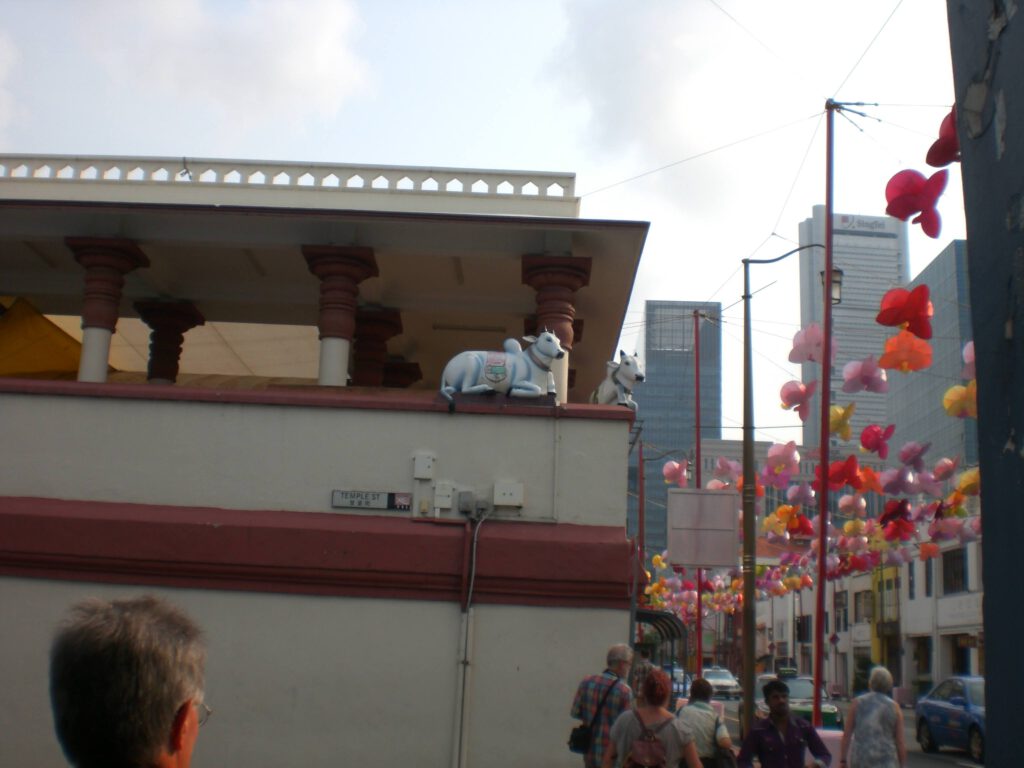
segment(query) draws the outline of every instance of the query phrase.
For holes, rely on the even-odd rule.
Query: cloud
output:
[[[8,82],[12,77],[13,72],[18,55],[17,50],[12,40],[4,31],[0,29],[0,143],[6,143],[6,129],[12,123],[12,119],[15,112],[15,100]]]
[[[361,28],[354,3],[347,0],[304,0],[288,3],[261,0],[227,3],[204,0],[148,0],[144,3],[125,3],[118,0],[93,0],[76,8],[80,17],[76,29],[89,55],[100,64],[109,83],[131,97],[158,98],[166,107],[207,111],[219,122],[240,124],[281,122],[294,125],[313,119],[330,119],[341,111],[347,99],[366,84],[367,67],[354,51],[353,42]]]

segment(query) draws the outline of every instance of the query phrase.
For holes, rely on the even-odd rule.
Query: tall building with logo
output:
[[[856,399],[856,410],[851,422],[853,441],[867,425],[886,420],[886,395],[864,392],[848,397],[842,391],[844,364],[872,355],[878,359],[891,330],[875,323],[881,297],[891,288],[906,285],[909,280],[909,257],[906,224],[894,218],[840,214],[833,214],[833,266],[843,271],[841,302],[833,307],[833,333],[835,356],[831,373],[831,403],[844,405]],[[822,280],[825,253],[823,248],[808,248],[800,253],[801,308],[801,328],[813,323],[822,324],[823,303]],[[812,216],[799,225],[800,246],[825,243],[825,207],[814,206]],[[820,444],[820,410],[814,407],[803,425],[803,445],[809,448]],[[820,364],[806,362],[801,368],[804,382],[820,379]]]
[[[696,358],[694,328],[694,311],[698,312],[700,383],[701,439],[721,439],[721,303],[708,302],[652,300],[645,303],[644,349],[645,382],[633,391],[638,407],[637,427],[644,444],[645,482],[645,544],[648,555],[663,551],[667,545],[666,509],[668,488],[662,476],[662,466],[670,459],[693,458],[696,442]],[[633,497],[629,508],[628,529],[631,536],[638,531],[637,504]],[[631,488],[636,488],[637,450],[631,453]]]

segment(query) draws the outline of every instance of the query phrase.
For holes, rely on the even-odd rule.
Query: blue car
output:
[[[931,753],[941,747],[952,747],[966,750],[975,762],[980,763],[984,760],[985,728],[985,682],[983,677],[955,676],[943,681],[916,704],[916,727],[917,739],[923,751]]]

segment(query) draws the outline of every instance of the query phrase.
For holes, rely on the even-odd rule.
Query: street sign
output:
[[[411,507],[411,493],[376,491],[334,490],[332,494],[331,503],[332,508],[357,509],[367,509],[397,511],[409,511]]]

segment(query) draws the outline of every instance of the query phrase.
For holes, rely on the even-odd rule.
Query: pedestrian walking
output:
[[[602,768],[618,768],[637,765],[659,765],[663,768],[676,768],[684,763],[687,768],[701,768],[692,733],[673,714],[667,707],[671,691],[671,681],[667,673],[654,667],[644,679],[640,693],[642,703],[618,716],[611,729],[609,744],[603,756]],[[639,749],[638,743],[643,747],[648,759],[656,754],[660,762],[641,761],[636,753]],[[650,742],[656,742],[655,751],[650,749]]]
[[[578,687],[572,707],[571,716],[582,721],[584,726],[589,726],[589,743],[583,753],[585,768],[600,768],[609,740],[611,725],[622,712],[629,709],[632,703],[632,691],[626,683],[633,658],[633,650],[627,644],[617,644],[610,648],[606,657],[606,668],[601,674],[588,676],[582,680]]]
[[[713,692],[713,685],[704,678],[697,677],[691,684],[688,704],[679,711],[677,717],[693,735],[699,758],[705,768],[717,768],[717,747],[732,750],[732,743],[726,725],[710,704]]]
[[[789,687],[780,680],[774,679],[764,685],[762,691],[769,710],[769,717],[762,719],[753,719],[750,730],[746,736],[737,759],[738,768],[752,768],[753,758],[758,758],[761,768],[805,768],[805,752],[810,750],[815,768],[821,768],[831,765],[831,754],[809,722],[791,714],[789,706]]]
[[[876,666],[871,670],[868,683],[869,691],[853,700],[846,721],[841,743],[840,768],[904,768],[907,762],[902,711],[891,697],[893,682],[892,674],[884,667]]]

